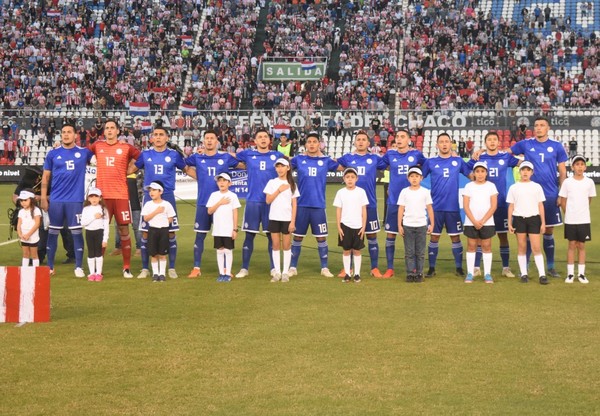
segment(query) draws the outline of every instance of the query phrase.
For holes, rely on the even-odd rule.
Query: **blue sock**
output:
[[[395,246],[396,236],[392,237],[394,238],[386,237],[385,247],[387,264],[387,269],[393,270],[394,268],[394,262]]]
[[[320,241],[317,243],[320,260],[321,264],[321,268],[327,268],[328,266],[328,244],[326,240],[324,241]]]
[[[298,241],[294,239],[292,239],[291,250],[292,257],[291,258],[290,267],[292,267],[296,268],[297,266],[302,246],[302,240]]]
[[[500,246],[500,254],[502,262],[502,268],[509,267],[510,254],[510,250],[509,246]]]
[[[273,257],[271,254],[273,249],[271,233],[267,233],[266,236],[267,236],[268,244],[268,255],[270,262],[270,269],[272,269],[274,268]]]
[[[147,248],[147,243],[148,241],[146,236],[146,238],[142,236],[141,241],[141,246],[140,251],[141,249],[141,255],[142,269],[150,270],[149,269],[149,258]]]
[[[455,267],[458,268],[462,268],[462,261],[463,247],[462,242],[458,241],[460,242],[453,242],[452,245],[452,252],[454,257],[455,263]]]
[[[555,247],[554,236],[545,234],[543,236],[543,246],[544,252],[546,256],[547,265],[547,269],[554,269],[555,265]]]
[[[82,229],[72,229],[71,232],[73,240],[74,249],[75,257],[75,268],[82,268],[83,255],[84,247],[84,241],[82,231]]]
[[[46,248],[47,252],[47,264],[50,269],[54,270],[54,262],[58,244],[58,237],[60,233],[59,229],[50,228],[48,231],[47,246]]]
[[[378,241],[376,236],[375,236],[371,238],[367,237],[368,246],[371,263],[371,269],[378,268],[379,246]]]
[[[175,269],[175,266],[177,254],[177,241],[175,236],[171,237],[173,238],[169,238],[169,254],[168,252],[169,268]]]
[[[435,268],[438,254],[439,250],[439,243],[430,241],[428,247],[428,251],[429,267],[431,268]]]
[[[248,270],[251,257],[253,252],[254,246],[254,240],[257,234],[255,233],[246,232],[245,240],[244,240],[242,252],[242,268],[243,268]]]
[[[202,256],[204,249],[204,243],[207,233],[203,233],[197,232],[196,235],[194,246],[194,267],[200,268],[201,266]]]
[[[480,267],[482,256],[482,250],[481,246],[478,245],[476,251],[476,253],[474,267]]]

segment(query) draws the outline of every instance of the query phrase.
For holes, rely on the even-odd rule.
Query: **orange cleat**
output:
[[[382,278],[383,276],[378,268],[374,268],[370,271],[370,275],[374,277],[375,278]]]
[[[388,279],[393,277],[394,275],[394,270],[392,269],[387,269],[385,273],[383,274],[382,278],[384,279]]]
[[[201,277],[201,272],[200,268],[196,267],[194,267],[188,276],[188,278],[198,278],[200,275]]]
[[[342,268],[338,275],[336,276],[343,279],[346,275],[346,273],[344,269]],[[353,271],[351,268],[350,273],[351,276],[353,272]]]

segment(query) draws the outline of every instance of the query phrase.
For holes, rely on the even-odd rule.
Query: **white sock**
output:
[[[103,257],[100,256],[95,258],[96,264],[96,274],[101,275],[102,275],[103,269]]]
[[[517,258],[521,276],[526,275],[527,275],[527,260],[526,255],[518,255]]]
[[[575,265],[573,264],[567,264],[567,276],[574,275]]]
[[[159,264],[159,275],[164,275],[166,274],[166,270],[167,262],[166,258],[164,259],[159,259],[158,266]]]
[[[353,256],[354,266],[354,276],[360,275],[360,272],[362,260],[362,255],[358,254],[360,255],[355,255]]]
[[[343,260],[344,272],[347,274],[345,275],[350,275],[351,261],[351,256],[349,255],[343,255]]]
[[[545,276],[545,271],[544,258],[542,254],[538,254],[540,255],[535,255],[534,258],[536,266],[537,267],[539,276]]]
[[[33,260],[32,258],[32,263],[33,267],[38,267],[40,264],[39,258],[34,258]]]
[[[278,273],[281,273],[281,267],[280,250],[272,250],[272,252],[271,253],[275,271]]]
[[[233,254],[232,250],[228,249],[225,249],[225,265],[226,265],[224,274],[226,275],[230,275],[231,273],[233,261]]]
[[[28,267],[29,265],[29,258],[24,258],[23,256],[22,261],[22,266],[20,267]]]
[[[219,275],[223,275],[225,274],[224,271],[225,266],[224,263],[225,258],[224,253],[224,249],[218,249],[217,252],[217,262],[219,271]]]
[[[474,272],[474,266],[475,262],[476,252],[467,252],[466,255],[466,259],[467,273],[473,274]]]
[[[585,264],[578,264],[578,274],[580,275],[584,275],[585,277]]]
[[[283,253],[283,273],[288,273],[291,261],[291,255],[292,257],[291,250],[284,250]]]
[[[493,256],[491,252],[489,253],[482,253],[482,257],[484,269],[484,275],[491,274],[492,260]]]
[[[89,272],[90,276],[91,275],[95,274],[96,270],[95,263],[95,258],[89,258],[88,256],[87,260]]]
[[[151,265],[153,275],[159,275],[159,269],[158,271],[159,266],[158,261],[154,260],[152,260]]]

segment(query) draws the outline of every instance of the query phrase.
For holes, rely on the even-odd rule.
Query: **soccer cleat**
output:
[[[226,282],[230,282],[231,280],[231,275],[223,275],[223,280],[221,281]]]
[[[150,277],[150,273],[148,269],[142,269],[140,273],[137,277],[138,279],[142,279]]]
[[[50,276],[54,276],[55,275],[55,271],[54,269],[50,269],[49,274]]]
[[[528,281],[528,275],[521,275],[520,280],[521,283],[528,283],[529,279]]]
[[[166,280],[165,275],[159,275],[159,282],[165,282]]]
[[[123,277],[129,279],[129,278],[133,278],[133,274],[130,271],[130,269],[123,269]]]
[[[355,275],[354,278],[354,283],[360,283],[361,281],[360,275]]]
[[[418,283],[422,283],[424,280],[423,274],[421,273],[420,273],[414,277],[414,282]]]
[[[484,277],[484,282],[489,284],[493,284],[494,282],[494,281],[491,275],[490,274],[486,274]]]
[[[417,277],[411,274],[408,274],[406,277],[406,282],[410,283],[415,282],[415,278]]]
[[[474,281],[474,277],[473,274],[469,273],[465,276],[464,283],[471,283]]]
[[[342,282],[345,283],[351,282],[351,278],[350,276],[346,274],[343,279]]]
[[[375,278],[382,278],[383,276],[379,269],[378,268],[374,268],[370,271],[370,275],[374,277]]]
[[[430,267],[428,271],[425,276],[426,278],[430,278],[436,275],[436,272],[435,267]]]
[[[295,276],[298,274],[297,270],[298,269],[294,267],[290,267],[288,271],[289,278],[290,277]]]
[[[78,267],[79,268],[75,268],[74,271],[75,277],[79,278],[83,278],[85,277],[85,273],[82,268]]]
[[[270,275],[271,277],[276,273],[276,269],[274,268],[273,267],[270,271]]]
[[[505,267],[502,269],[502,273],[501,275],[505,277],[514,278],[515,276],[513,272],[511,271],[510,267]]]
[[[458,267],[460,268],[456,268],[455,273],[458,277],[464,277],[465,275],[465,273],[463,269],[461,268],[463,267]]]
[[[476,267],[474,268],[473,277],[476,277],[481,276],[481,271],[480,267]]]
[[[322,268],[320,274],[325,277],[333,277],[333,275],[328,268]]]
[[[234,276],[237,278],[243,278],[248,276],[249,274],[248,270],[244,268],[243,268]]]
[[[271,280],[271,282],[278,282],[280,281],[282,277],[281,273],[277,272],[275,272],[272,277]]]
[[[285,283],[289,282],[289,275],[287,273],[283,273],[281,276],[281,280],[284,284]]]
[[[178,277],[178,275],[175,269],[173,268],[169,268],[167,273],[169,277],[169,278],[173,279],[177,279]]]
[[[95,277],[96,275],[95,281],[97,281],[98,282],[103,280],[103,275],[101,274],[96,274]]]
[[[561,277],[559,273],[553,268],[549,269],[548,269],[547,273],[550,277],[555,278],[559,278]]]
[[[224,275],[221,275],[221,274],[217,277],[216,281],[218,282],[222,282],[223,280]]]
[[[201,271],[199,267],[194,267],[190,273],[189,273],[187,277],[190,278],[196,278],[200,276],[201,276]]]
[[[92,274],[88,275],[88,281],[96,281],[96,276],[95,274]]]
[[[393,277],[394,275],[394,270],[392,269],[387,269],[385,273],[380,277],[384,279],[389,279]]]
[[[338,274],[337,277],[342,278],[344,278],[346,275],[346,273],[344,269],[342,268]],[[350,274],[352,274],[352,268],[350,271]]]
[[[159,275],[155,274],[154,273],[152,280],[152,282],[157,282],[161,281],[159,279]]]
[[[565,279],[565,283],[570,284],[572,284],[574,281],[574,275],[568,275]]]
[[[546,276],[540,276],[539,278],[539,282],[541,285],[545,285],[549,284],[549,282]]]
[[[581,273],[578,277],[579,282],[583,284],[588,284],[589,282],[589,281],[586,277],[586,276],[582,274]]]

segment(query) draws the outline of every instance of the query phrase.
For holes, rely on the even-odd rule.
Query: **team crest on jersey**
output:
[[[370,159],[367,159],[367,164],[372,164],[373,163],[372,159],[368,158]]]
[[[82,155],[78,152],[77,152],[74,154],[75,158],[80,158],[81,156]]]
[[[319,165],[317,166],[323,166],[323,161],[321,161],[319,160],[317,164]]]
[[[505,163],[505,161],[503,160],[499,160],[499,165],[504,165]]]
[[[168,155],[166,158],[165,156],[165,161],[168,162],[172,161],[171,160],[171,159]]]
[[[456,161],[452,161],[452,166],[456,167],[457,165],[458,167],[458,162]]]
[[[220,159],[220,161],[219,159],[217,163],[220,165],[223,165],[224,163],[224,161]]]
[[[271,155],[270,158],[272,161],[276,160],[276,156],[275,155]]]
[[[123,153],[122,149],[117,149],[116,152],[119,156],[120,155]]]
[[[408,159],[409,162],[414,162],[415,158],[413,156],[409,156]],[[394,161],[396,161],[395,158]]]
[[[551,153],[555,150],[551,147],[548,147],[547,150],[550,154]]]

